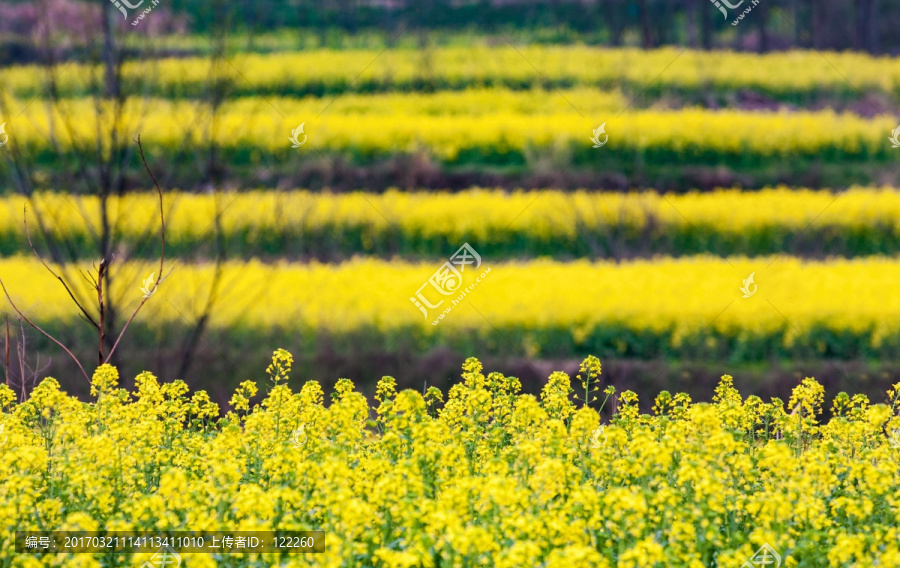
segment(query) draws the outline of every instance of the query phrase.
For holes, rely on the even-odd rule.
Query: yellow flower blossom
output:
[[[895,487],[900,483],[896,454],[883,430],[894,418],[895,387],[887,393],[886,404],[841,394],[833,405],[842,411],[823,421],[824,392],[810,377],[795,388],[789,402],[800,409],[791,415],[778,399],[743,398],[725,374],[709,403],[693,403],[683,394],[660,393],[653,416],[640,414],[636,392],[622,392],[599,448],[590,442],[602,419],[596,407],[573,403],[569,376],[553,372],[540,397],[522,393],[518,380],[485,370],[478,359],[468,359],[444,403],[440,391],[397,390],[396,381],[386,376],[377,386],[377,421],[369,420],[370,404],[349,379],[338,380],[329,398],[316,382],[307,382],[295,394],[286,378],[291,354],[278,349],[268,371],[277,381],[256,406],[248,403],[258,392],[253,380],[243,382],[231,403],[243,418],[221,417],[205,391],[190,392],[184,381],[160,382],[147,371],[136,378],[134,394],[119,388],[116,368],[102,365],[93,376],[99,400],[83,403],[63,393],[54,379],[43,380],[26,402],[7,401],[0,419],[8,439],[0,449],[0,564],[28,565],[38,558],[11,552],[15,530],[231,531],[240,530],[322,530],[324,552],[296,565],[355,565],[436,568],[443,566],[663,566],[701,568],[715,562],[740,566],[766,542],[783,556],[783,566],[898,566]],[[231,558],[236,565],[276,565],[285,559],[269,553]],[[188,565],[215,565],[213,556],[184,555]],[[599,370],[599,360],[590,356],[582,365],[582,374]],[[302,424],[307,439],[299,447],[289,439]]]

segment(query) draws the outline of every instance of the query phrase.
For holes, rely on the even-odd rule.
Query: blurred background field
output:
[[[383,374],[396,377],[401,387],[447,386],[468,355],[522,381],[524,390],[537,393],[551,370],[573,371],[588,353],[602,358],[606,379],[649,400],[662,388],[707,398],[719,375],[729,372],[744,393],[785,397],[801,377],[815,375],[833,397],[839,389],[879,396],[896,380],[900,340],[900,307],[894,289],[900,280],[900,171],[895,144],[900,98],[896,3],[885,1],[763,1],[736,25],[706,0],[554,2],[162,2],[141,20],[102,1],[0,2],[0,118],[9,139],[0,152],[0,277],[22,313],[62,339],[88,368],[96,365],[97,335],[53,275],[31,254],[24,219],[35,247],[86,306],[96,304],[95,291],[85,276],[105,261],[107,351],[142,296],[141,283],[158,269],[160,219],[156,191],[133,142],[137,134],[165,195],[167,278],[137,317],[113,359],[126,378],[146,369],[224,398],[261,367],[275,346],[294,352],[296,376],[330,385],[346,375],[369,394]],[[23,323],[7,301],[1,314],[9,319],[7,381],[28,383],[35,367],[82,395],[75,364],[54,344]],[[424,317],[411,299],[463,242],[477,251],[490,274],[436,325],[437,309]]]

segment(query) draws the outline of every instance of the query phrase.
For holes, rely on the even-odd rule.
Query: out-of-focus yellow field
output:
[[[578,46],[478,46],[434,48],[424,52],[416,50],[317,50],[309,52],[262,54],[234,54],[221,73],[234,80],[234,88],[251,95],[257,90],[299,92],[390,89],[411,89],[427,85],[445,88],[506,85],[520,88],[552,83],[558,86],[628,84],[635,87],[682,91],[757,89],[770,94],[800,96],[821,93],[849,93],[870,90],[894,94],[900,81],[900,65],[894,58],[852,53],[797,51],[763,54],[685,50],[674,48],[649,50]],[[200,95],[214,68],[208,59],[188,57],[125,63],[123,73],[124,80],[145,82],[150,91],[158,90],[175,95]],[[3,69],[0,79],[12,93],[38,95],[42,71],[32,65]],[[102,70],[75,63],[59,78],[58,87],[63,94],[83,92]]]
[[[424,293],[430,302],[447,299],[439,310],[430,310],[426,319],[410,300],[440,267],[439,261],[416,263],[359,258],[342,264],[230,262],[223,264],[219,304],[210,321],[212,326],[323,332],[342,334],[370,331],[388,335],[402,329],[432,344],[442,337],[492,337],[502,348],[517,346],[535,357],[563,338],[570,346],[585,348],[600,336],[620,334],[616,343],[624,355],[644,341],[661,339],[675,350],[700,338],[715,343],[717,337],[746,341],[776,337],[779,349],[790,350],[813,329],[833,334],[832,339],[821,338],[812,343],[812,350],[845,349],[843,341],[877,351],[887,337],[893,346],[900,336],[900,296],[885,293],[900,279],[900,261],[885,257],[817,262],[788,257],[742,258],[689,257],[680,259],[660,258],[623,263],[578,261],[565,263],[543,260],[524,262],[495,262],[484,258],[481,267],[464,275],[463,285],[470,286],[477,275],[491,269],[450,313],[435,323],[436,318],[458,294],[441,297],[428,286]],[[0,271],[11,295],[20,306],[35,306],[31,315],[41,320],[74,321],[77,311],[62,288],[33,258],[19,258],[0,260]],[[173,264],[174,269],[142,311],[143,322],[182,322],[207,297],[214,274],[214,265]],[[140,286],[144,277],[158,270],[158,263],[129,263],[112,292],[133,307],[141,298]],[[752,272],[755,286],[749,286],[752,296],[745,298],[740,286]],[[624,337],[642,337],[627,345]],[[516,338],[502,343],[507,332]]]
[[[325,112],[325,101],[252,97],[226,103],[218,110],[215,129],[208,131],[209,111],[195,102],[158,99],[133,99],[116,119],[111,104],[98,123],[104,132],[116,128],[122,137],[140,134],[148,152],[169,155],[185,146],[199,146],[210,133],[214,142],[225,150],[238,152],[252,162],[260,153],[283,155],[296,152],[288,142],[288,134],[302,123],[307,139],[299,156],[315,159],[320,151],[363,160],[400,153],[424,152],[446,162],[503,163],[538,159],[530,153],[539,151],[544,159],[571,160],[567,153],[592,151],[591,132],[603,123],[609,139],[602,152],[579,157],[582,164],[621,152],[668,156],[691,162],[729,158],[731,166],[757,166],[760,160],[791,157],[834,161],[843,158],[888,158],[890,147],[885,137],[896,124],[892,116],[867,118],[831,110],[765,112],[695,109],[667,110],[625,110],[614,104],[615,97],[604,95],[581,111],[569,105],[557,93],[542,91],[543,101],[533,93],[504,93],[512,102],[491,113],[474,112],[479,94],[452,104],[450,95],[381,95],[373,97],[374,106],[345,112]],[[98,122],[70,118],[93,115],[95,104],[91,99],[74,99],[61,102],[52,120],[43,105],[29,105],[22,115],[8,122],[7,131],[14,143],[39,152],[49,152],[51,137],[62,152],[94,147]],[[449,111],[437,113],[445,103]]]
[[[668,235],[689,235],[694,225],[722,235],[754,235],[766,230],[790,232],[806,229],[811,223],[847,233],[868,229],[874,234],[896,235],[900,230],[900,193],[896,189],[856,187],[840,192],[780,187],[751,191],[736,189],[663,195],[653,191],[637,193],[544,190],[511,192],[476,188],[458,193],[390,191],[380,194],[358,192],[339,194],[303,191],[269,191],[223,192],[216,196],[174,191],[165,193],[166,229],[169,240],[196,241],[210,233],[218,210],[221,230],[227,238],[242,235],[251,242],[268,233],[313,237],[327,231],[361,233],[363,239],[374,241],[398,230],[407,239],[443,237],[451,243],[470,238],[475,245],[500,243],[522,234],[535,241],[561,241],[576,239],[580,230],[600,231],[619,228],[641,229],[652,223]],[[35,208],[27,214],[33,227],[35,212],[53,221],[48,228],[55,236],[87,240],[92,228],[100,226],[100,205],[97,197],[67,195],[56,192],[39,192],[28,202]],[[154,193],[136,193],[110,197],[110,210],[115,212],[123,239],[134,240],[159,226],[158,196]],[[24,197],[0,197],[0,230],[10,237],[25,243],[23,216]]]

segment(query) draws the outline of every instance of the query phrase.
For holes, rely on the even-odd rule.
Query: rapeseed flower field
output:
[[[474,357],[463,364],[461,380],[445,394],[432,386],[423,393],[398,389],[392,377],[380,379],[373,407],[348,379],[340,379],[328,397],[319,384],[291,377],[292,354],[280,348],[274,353],[267,377],[242,382],[225,409],[181,381],[164,382],[147,371],[136,377],[133,392],[120,388],[117,369],[106,364],[93,371],[90,401],[68,397],[54,378],[46,378],[22,404],[8,387],[0,385],[0,421],[6,432],[0,452],[0,565],[41,566],[43,557],[60,566],[135,566],[129,555],[13,554],[12,541],[15,530],[272,530],[323,530],[323,552],[316,554],[183,554],[185,566],[356,566],[415,567],[521,566],[670,567],[739,566],[765,544],[773,548],[788,567],[900,567],[897,486],[900,482],[900,449],[886,433],[900,433],[900,383],[889,389],[883,402],[841,392],[832,400],[827,421],[823,387],[810,377],[798,384],[787,402],[742,396],[724,374],[709,403],[695,403],[685,394],[657,393],[651,414],[640,413],[637,394],[605,386],[599,359],[588,356],[574,379],[561,372],[551,374],[539,396],[521,394],[519,379],[488,371]]]
[[[566,263],[545,259],[520,262],[485,263],[478,271],[492,270],[446,319],[437,320],[440,310],[429,310],[427,318],[409,301],[440,265],[437,261],[406,262],[360,258],[338,264],[243,261],[227,261],[218,269],[211,263],[177,265],[143,312],[151,330],[184,322],[209,293],[219,270],[221,307],[209,318],[211,328],[238,330],[246,339],[279,331],[311,351],[322,337],[360,339],[386,349],[403,337],[422,350],[448,344],[462,351],[511,352],[532,358],[594,352],[624,357],[693,356],[737,362],[773,357],[883,357],[900,349],[900,296],[882,294],[900,279],[900,261],[885,256],[810,262],[795,257],[696,257],[643,259],[627,262],[580,260]],[[78,309],[68,301],[66,290],[32,257],[0,259],[0,272],[8,279],[6,288],[19,305],[38,306],[39,320],[54,329],[86,329],[78,320]],[[130,263],[109,292],[133,305],[140,300],[140,281],[158,267],[149,261]],[[753,272],[758,288],[751,297],[744,297],[740,282]],[[84,295],[91,289],[82,283]]]
[[[254,97],[230,101],[218,109],[212,141],[236,163],[256,163],[262,155],[292,155],[284,133],[303,123],[309,139],[305,147],[307,159],[324,154],[338,154],[361,163],[398,154],[424,153],[445,164],[525,165],[535,151],[556,153],[578,165],[596,167],[639,158],[648,162],[674,160],[686,163],[757,167],[787,158],[833,162],[844,160],[888,160],[890,147],[883,142],[896,122],[888,115],[871,118],[830,110],[753,112],[696,108],[624,111],[625,104],[615,104],[616,96],[603,95],[579,112],[566,102],[567,96],[545,91],[520,94],[502,90],[493,104],[503,110],[473,112],[480,94],[444,105],[450,94],[415,96],[396,94],[377,96],[372,107],[356,113],[349,100],[342,104],[346,111],[324,113],[321,101]],[[163,156],[172,158],[184,144],[199,145],[211,116],[203,105],[190,101],[162,99],[146,100],[135,99],[120,112],[108,103],[98,119],[103,128],[128,133],[144,130],[143,141],[158,147]],[[71,99],[56,107],[51,115],[43,107],[31,106],[7,127],[11,135],[40,159],[55,150],[69,155],[90,147],[98,125],[91,121],[75,121],[60,129],[67,115],[88,115],[96,109],[91,99]],[[601,123],[606,123],[611,139],[601,155],[593,151],[589,133]],[[572,98],[578,101],[590,98],[582,91]],[[540,109],[536,108],[539,95],[545,97]]]
[[[495,189],[473,188],[457,193],[389,190],[380,194],[365,192],[337,193],[302,191],[227,191],[216,196],[174,191],[166,193],[167,243],[171,251],[191,253],[201,246],[217,217],[219,233],[233,255],[321,255],[329,260],[360,254],[382,256],[397,254],[410,258],[443,257],[457,243],[469,241],[486,257],[532,256],[572,257],[601,256],[617,251],[622,257],[651,253],[685,255],[695,253],[762,255],[780,252],[805,235],[810,242],[807,250],[850,256],[896,253],[900,248],[900,194],[892,187],[853,187],[840,192],[781,186],[749,191],[737,188],[672,195],[649,190],[638,193],[545,190],[509,192]],[[57,239],[65,237],[80,254],[89,258],[92,230],[101,225],[100,202],[96,196],[66,195],[56,191],[40,191],[29,198],[0,197],[0,249],[11,254],[27,247],[22,207],[28,205],[28,218],[47,217],[56,221],[49,229]],[[110,198],[109,207],[116,212],[122,241],[147,256],[156,252],[139,244],[156,221],[156,196],[148,193],[131,193]]]
[[[50,11],[72,28],[58,37],[32,3],[0,3],[0,369],[0,568],[79,567],[574,568],[900,568],[900,294],[900,169],[900,60],[877,48],[885,3],[831,0],[826,4],[764,2],[734,34],[709,28],[732,3],[691,3],[540,2],[516,17],[540,19],[563,5],[610,12],[611,25],[567,44],[562,23],[531,42],[501,26],[488,37],[430,34],[425,2],[409,22],[402,2],[289,2],[315,30],[280,34],[278,48],[248,32],[285,12],[264,2],[239,23],[245,48],[226,36],[236,2],[204,22],[179,22],[179,3],[152,1],[140,11],[141,31],[122,38],[133,3],[57,0]],[[23,547],[24,531],[174,532],[316,531],[316,552],[191,552],[160,565],[158,551],[82,553]],[[390,16],[390,37],[377,49],[363,23],[381,10]],[[104,16],[93,39],[75,37],[91,13]],[[685,38],[651,24],[659,20],[694,25]],[[854,28],[853,51],[839,47],[837,26]],[[519,10],[515,2],[475,2],[487,10]],[[177,38],[155,35],[181,25],[198,29]],[[767,25],[788,13],[814,22]],[[638,23],[619,30],[613,14]],[[770,53],[772,45],[812,46]]]
[[[710,52],[667,48],[649,50],[571,45],[548,46],[473,45],[468,47],[434,47],[425,52],[407,49],[389,50],[320,49],[308,52],[260,54],[240,53],[230,57],[224,73],[236,95],[262,94],[318,95],[352,91],[366,93],[397,90],[410,91],[424,88],[457,90],[472,87],[503,87],[526,89],[538,86],[569,87],[576,85],[606,88],[623,85],[656,96],[669,92],[727,97],[742,89],[752,89],[789,102],[802,103],[821,97],[854,97],[860,91],[883,93],[895,98],[900,80],[900,66],[894,59],[857,53],[792,51],[758,54],[717,51]],[[188,57],[126,62],[121,72],[127,84],[138,84],[139,92],[168,97],[200,97],[207,88],[211,66],[205,58]],[[39,66],[20,66],[2,70],[0,78],[14,96],[36,96],[41,95]],[[63,96],[77,96],[88,92],[97,67],[75,63],[60,79],[58,87]],[[359,61],[372,61],[360,74]]]

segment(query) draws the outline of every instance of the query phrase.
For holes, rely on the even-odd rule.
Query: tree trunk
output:
[[[769,44],[767,28],[767,23],[769,15],[768,10],[768,5],[764,0],[754,8],[759,13],[755,14],[758,23],[759,43],[759,53],[763,53],[767,52],[769,48]]]
[[[708,12],[703,6],[697,11],[701,33],[701,40],[702,48],[708,51],[712,49],[712,37]]]
[[[612,46],[619,47],[622,42],[622,28],[621,21],[618,17],[620,9],[624,11],[624,8],[621,8],[615,0],[603,1],[603,5],[606,9],[606,13],[607,25],[610,31],[611,42]]]
[[[879,30],[878,7],[878,0],[870,0],[870,21],[871,23],[869,27],[869,51],[874,54],[881,53],[881,50],[879,40]]]
[[[649,49],[653,47],[653,38],[652,38],[648,11],[647,6],[647,0],[639,0],[638,2],[640,23],[642,35],[642,41],[644,49]]]
[[[811,13],[812,25],[812,45],[816,50],[827,48],[826,39],[827,31],[826,8],[825,3],[814,0],[810,0],[809,3]]]
[[[104,39],[103,56],[105,71],[105,75],[106,97],[112,99],[117,98],[119,94],[118,89],[118,83],[116,75],[115,40],[114,36],[113,21],[114,16],[112,5],[104,1],[102,11],[102,23]]]
[[[685,11],[685,16],[687,40],[687,45],[692,49],[696,49],[697,45],[697,39],[698,28],[697,24],[698,12],[698,4],[699,0],[687,0],[684,5]]]
[[[854,36],[854,48],[859,51],[864,51],[874,52],[875,48],[874,39],[875,35],[874,31],[875,25],[875,0],[855,0],[854,5],[856,16],[856,28]]]

